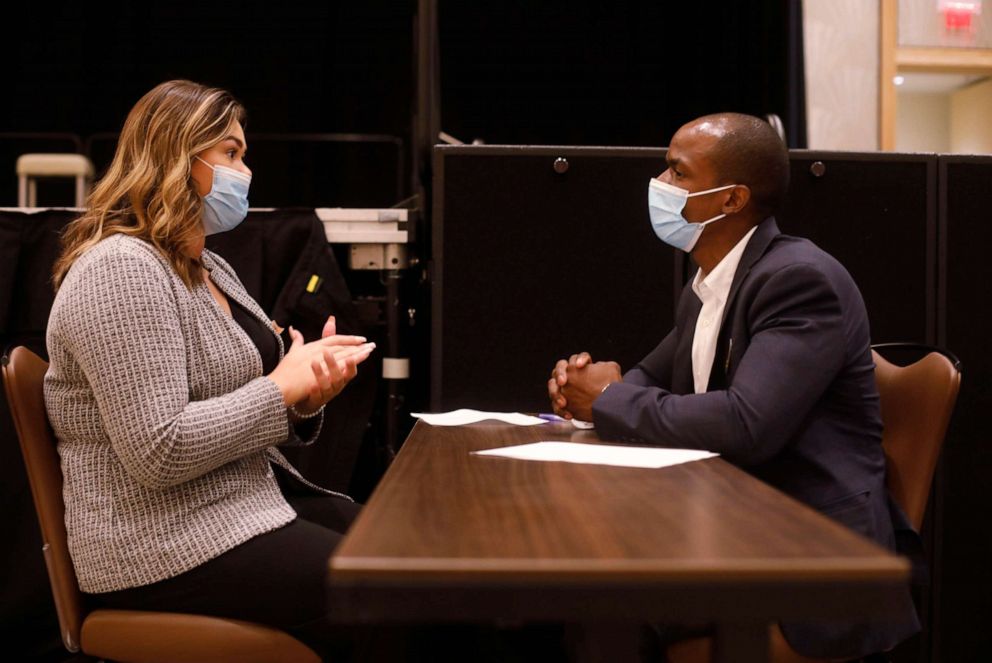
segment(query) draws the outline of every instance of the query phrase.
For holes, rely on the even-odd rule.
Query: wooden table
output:
[[[542,440],[600,441],[592,431],[578,431],[568,424],[521,427],[486,422],[462,427],[433,427],[419,421],[330,563],[331,612],[346,621],[555,621],[593,623],[716,623],[718,661],[767,661],[767,624],[778,619],[883,618],[889,614],[890,596],[907,581],[910,564],[718,458],[661,469],[642,469],[471,456],[470,451]]]

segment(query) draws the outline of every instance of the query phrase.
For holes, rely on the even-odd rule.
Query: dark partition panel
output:
[[[586,349],[596,358],[613,359],[628,369],[654,347],[671,328],[679,256],[655,237],[648,221],[645,193],[649,178],[663,171],[663,150],[628,148],[442,147],[436,149],[433,267],[432,409],[441,410],[464,407],[500,410],[548,410],[544,387],[555,359]]]
[[[942,662],[974,662],[988,660],[992,647],[992,565],[992,499],[988,488],[992,472],[992,427],[988,418],[992,408],[992,326],[992,262],[989,258],[992,241],[992,215],[988,202],[992,181],[992,157],[941,156],[939,161],[941,216],[947,228],[940,244],[946,258],[942,263],[939,307],[944,318],[939,340],[962,359],[963,370],[961,391],[943,455],[943,560],[938,651]]]
[[[779,216],[781,230],[786,233],[807,237],[838,259],[852,274],[866,301],[874,342],[902,340],[931,343],[935,340],[936,198],[936,155],[918,155],[883,153],[848,153],[795,150],[789,154],[792,162],[790,193],[786,207]]]
[[[619,148],[468,147],[438,148],[434,248],[434,312],[432,406],[543,407],[539,386],[554,357],[583,348],[615,358],[628,368],[671,325],[675,286],[671,268],[680,256],[654,238],[647,220],[644,186],[647,178],[660,173],[663,150]],[[778,219],[783,232],[808,237],[845,264],[864,293],[875,341],[936,341],[936,155],[867,154],[796,150],[792,152],[792,183],[788,201]],[[519,354],[514,362],[492,364],[486,349],[499,355],[511,350]],[[567,160],[568,169],[558,174],[553,163],[559,156]],[[485,366],[484,379],[475,374]]]

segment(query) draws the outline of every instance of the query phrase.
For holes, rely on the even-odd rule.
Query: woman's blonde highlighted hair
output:
[[[66,227],[62,237],[62,252],[53,269],[54,285],[58,288],[72,264],[86,251],[104,238],[117,233],[138,237],[151,243],[167,258],[189,288],[203,280],[198,260],[185,255],[184,249],[199,238],[201,230],[202,199],[191,176],[192,158],[223,140],[235,122],[245,123],[244,107],[228,92],[181,79],[161,83],[142,97],[131,110],[124,124],[111,165],[88,198],[85,213]]]

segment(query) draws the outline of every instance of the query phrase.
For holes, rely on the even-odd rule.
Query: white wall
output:
[[[955,153],[978,154],[992,154],[992,78],[988,78],[956,91],[951,95],[950,106],[950,151]]]
[[[879,0],[803,0],[808,142],[811,149],[865,151],[878,150]]]
[[[950,95],[946,93],[907,93],[899,92],[897,104],[896,152],[949,152],[951,143],[950,132],[951,116],[951,104]]]

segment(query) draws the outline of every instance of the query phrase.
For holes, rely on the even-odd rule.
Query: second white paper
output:
[[[672,449],[652,447],[591,444],[555,441],[544,441],[532,443],[472,452],[477,455],[511,458],[538,461],[551,461],[594,464],[655,469],[708,458],[719,455],[712,452],[687,449]]]

